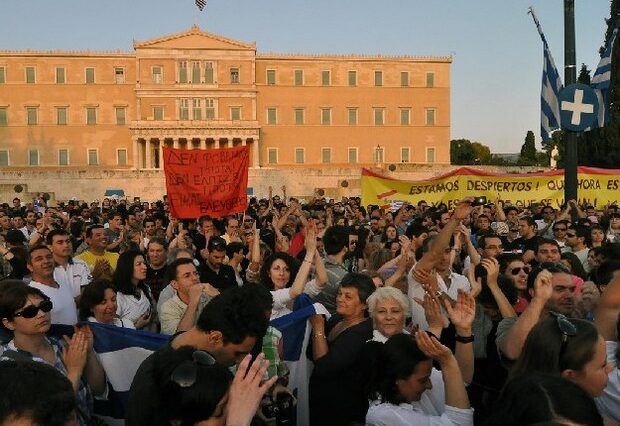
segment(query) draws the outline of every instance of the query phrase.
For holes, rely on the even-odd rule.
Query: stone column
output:
[[[201,150],[205,150],[207,149],[206,144],[206,138],[204,137],[200,137],[200,148]]]
[[[241,146],[246,146],[246,139],[244,138],[242,138],[241,142]]]
[[[178,149],[179,147],[179,139],[178,137],[174,137],[173,140],[173,147],[174,149]]]
[[[253,139],[252,148],[253,168],[260,168],[259,159],[259,141],[258,137]]]
[[[146,161],[145,168],[148,169],[152,169],[152,160],[153,156],[151,139],[150,138],[145,141],[145,155]]]
[[[232,148],[233,146],[233,139],[229,137],[228,139],[227,137],[227,142],[226,147],[228,148]]]
[[[160,138],[159,140],[158,151],[158,157],[159,169],[162,169],[163,171],[163,149],[165,145],[165,139]]]
[[[139,138],[135,137],[131,139],[133,143],[132,146],[133,166],[134,170],[139,170],[140,166],[139,157],[140,148],[139,150]]]

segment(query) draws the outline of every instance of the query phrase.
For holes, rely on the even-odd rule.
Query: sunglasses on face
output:
[[[516,267],[511,269],[510,271],[512,275],[518,275],[522,269],[526,274],[529,274],[531,270],[530,267],[526,266],[522,267]]]
[[[563,231],[563,232],[567,231],[567,228],[553,228],[553,230],[554,232]]]
[[[32,305],[26,307],[20,311],[16,312],[13,317],[20,317],[28,319],[34,318],[38,314],[39,310],[45,313],[50,312],[53,307],[53,303],[49,300],[43,300],[38,306]]]
[[[569,238],[577,237],[576,236],[576,234],[572,233],[567,233],[566,237],[567,236]]]
[[[198,364],[209,366],[215,365],[216,361],[214,357],[205,351],[198,350],[193,352],[192,357],[192,361],[185,361],[175,368],[170,377],[171,380],[179,386],[183,388],[187,388],[192,386],[195,384],[197,376]]]

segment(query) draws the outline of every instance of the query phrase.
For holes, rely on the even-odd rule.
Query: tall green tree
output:
[[[537,153],[535,143],[535,137],[533,131],[529,130],[528,131],[525,138],[524,143],[521,148],[520,156],[519,161],[522,163],[535,163],[537,159],[536,155]]]
[[[450,148],[451,164],[460,165],[491,164],[493,159],[492,155],[488,146],[478,142],[472,142],[467,139],[457,139],[451,141]]]

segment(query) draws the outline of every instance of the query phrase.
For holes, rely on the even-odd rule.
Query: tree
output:
[[[467,139],[458,139],[456,140],[452,140],[450,144],[450,148],[451,164],[458,165],[492,164],[492,156],[489,147],[478,142],[472,142]]]
[[[524,164],[528,163],[532,163],[532,164],[536,163],[536,152],[537,154],[535,143],[535,137],[533,131],[529,130],[528,131],[525,138],[524,144],[522,145],[519,160],[519,162]]]

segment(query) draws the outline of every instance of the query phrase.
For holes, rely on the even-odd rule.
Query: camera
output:
[[[266,397],[263,401],[262,408],[262,412],[265,417],[269,419],[275,418],[277,426],[291,425],[294,424],[296,407],[295,406],[294,397],[288,393],[283,392],[277,394],[275,398],[271,397]]]
[[[487,197],[485,196],[478,196],[480,197],[475,197],[471,205],[475,207],[475,206],[479,206],[487,204]]]

